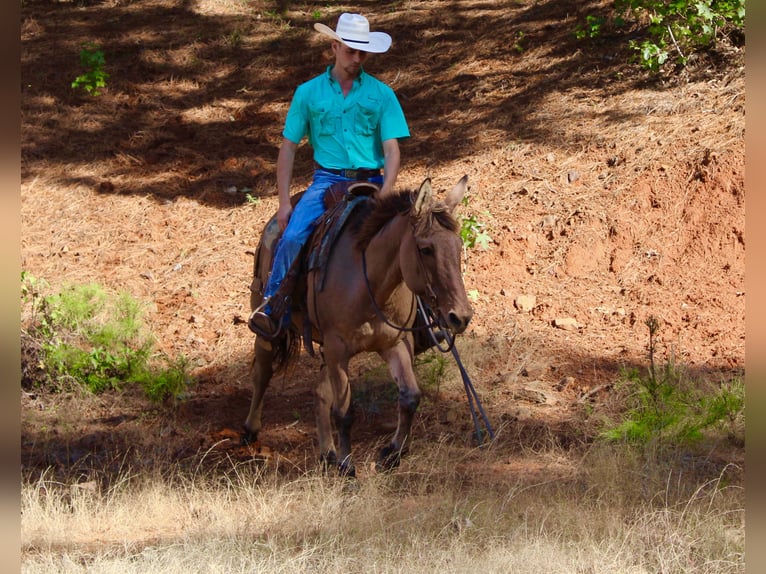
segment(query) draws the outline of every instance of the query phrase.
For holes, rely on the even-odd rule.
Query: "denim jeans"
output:
[[[315,228],[317,220],[325,211],[324,202],[324,196],[327,189],[335,183],[353,180],[317,168],[314,173],[313,181],[298,202],[294,207],[287,226],[278,242],[270,275],[264,293],[264,297],[268,298],[274,295],[298,256],[303,246]],[[383,181],[382,175],[367,180],[381,185]],[[272,311],[268,303],[264,310],[268,314]]]

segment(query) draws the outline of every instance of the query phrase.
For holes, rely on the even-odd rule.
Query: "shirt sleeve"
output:
[[[304,137],[308,134],[308,118],[305,95],[305,91],[300,85],[294,95],[286,117],[285,123],[282,135],[287,139],[298,145]]]
[[[381,141],[385,141],[391,139],[403,139],[409,137],[410,133],[403,110],[394,91],[390,87],[386,86],[387,96],[385,100],[385,106],[381,115],[380,126]]]

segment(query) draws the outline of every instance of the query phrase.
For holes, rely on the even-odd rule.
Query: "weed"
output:
[[[646,374],[642,375],[637,368],[625,373],[625,381],[630,392],[631,406],[622,422],[603,431],[601,437],[610,441],[622,441],[642,445],[656,443],[659,448],[693,445],[703,439],[704,431],[734,425],[737,419],[744,416],[744,384],[739,378],[722,384],[711,390],[700,381],[690,381],[671,359],[658,371],[655,361],[656,335],[659,329],[659,321],[651,315],[646,322],[649,332],[649,364]]]
[[[224,43],[233,48],[238,48],[242,45],[243,41],[243,34],[239,29],[235,29],[224,36]]]
[[[629,40],[629,47],[636,53],[636,57],[643,68],[656,72],[666,63],[673,61],[682,66],[686,64],[691,54],[713,48],[720,38],[736,30],[743,30],[745,23],[745,0],[639,0],[615,0],[614,7],[616,15],[611,21],[613,28],[620,28],[630,19],[644,27],[645,38]],[[595,38],[601,35],[609,22],[605,17],[591,14],[586,16],[585,25],[576,26],[574,33],[577,39]],[[671,59],[673,53],[676,57]]]
[[[169,396],[178,396],[188,383],[187,362],[183,357],[174,361],[153,354],[154,339],[146,330],[142,320],[142,305],[126,292],[111,297],[99,284],[71,285],[54,294],[45,294],[49,284],[22,271],[22,300],[28,311],[27,327],[21,339],[35,349],[34,357],[42,374],[37,381],[31,381],[26,384],[48,385],[55,389],[65,380],[74,380],[91,392],[98,393],[110,389],[120,389],[126,384],[139,384],[150,399],[159,401]],[[161,368],[155,366],[159,361],[167,364]]]
[[[179,397],[186,389],[189,383],[189,377],[188,373],[189,363],[185,356],[181,356],[173,361],[164,356],[165,367],[160,369],[138,371],[134,381],[142,386],[147,397],[154,402],[160,402],[168,397]]]
[[[106,81],[110,74],[104,71],[105,61],[104,52],[91,42],[87,42],[83,46],[80,52],[80,64],[86,71],[75,78],[71,85],[73,89],[81,88],[87,91],[91,95],[97,96],[100,95],[100,89],[106,87]]]
[[[487,250],[492,239],[484,230],[485,224],[479,220],[475,214],[461,218],[461,222],[460,235],[465,247],[470,249],[478,245],[484,250]],[[462,201],[463,205],[467,206],[469,201],[468,197],[464,197]]]
[[[523,46],[526,36],[523,31],[517,31],[514,35],[514,42],[512,47],[516,52],[520,54],[524,52],[524,46]]]
[[[447,366],[447,360],[444,355],[435,353],[427,353],[416,358],[416,368],[420,376],[417,377],[422,390],[427,391],[433,391],[438,396],[442,382],[445,378]]]
[[[586,23],[584,27],[578,26],[575,30],[575,36],[578,40],[582,40],[586,38],[595,38],[601,35],[602,29],[606,22],[605,18],[601,16],[587,15],[586,18]]]

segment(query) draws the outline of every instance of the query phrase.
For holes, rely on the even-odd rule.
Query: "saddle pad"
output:
[[[332,209],[324,214],[320,219],[310,241],[307,262],[307,271],[319,269],[320,275],[317,284],[318,291],[323,290],[326,274],[326,269],[330,254],[336,241],[349,217],[358,206],[370,199],[369,195],[357,195],[345,194],[343,199],[337,202]]]

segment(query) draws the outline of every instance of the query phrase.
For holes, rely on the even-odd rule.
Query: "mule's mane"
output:
[[[390,221],[396,216],[409,214],[413,207],[416,195],[413,191],[406,190],[390,194],[381,199],[372,199],[364,204],[361,214],[352,230],[357,248],[361,251],[365,249],[376,234]],[[459,224],[446,207],[443,202],[434,200],[431,209],[419,218],[415,231],[418,235],[431,230],[435,223],[447,230],[457,233],[460,228]]]

